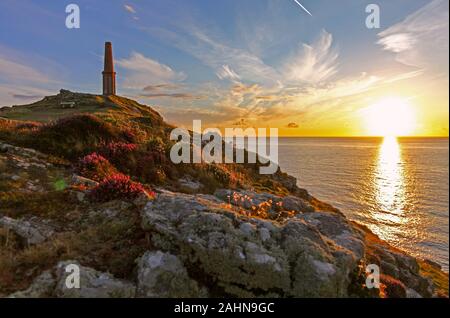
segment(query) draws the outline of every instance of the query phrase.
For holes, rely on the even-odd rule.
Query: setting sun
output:
[[[412,134],[415,128],[416,124],[415,112],[410,102],[405,98],[392,97],[390,98],[385,98],[370,106],[363,110],[363,118],[365,122],[366,128],[369,134],[375,136],[407,136]]]

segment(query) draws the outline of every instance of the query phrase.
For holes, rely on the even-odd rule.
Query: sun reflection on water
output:
[[[378,233],[382,238],[386,239],[393,234],[388,228],[392,229],[392,226],[397,226],[406,222],[405,211],[405,182],[401,150],[396,137],[385,137],[383,142],[380,147],[374,181],[377,206],[373,216],[379,222],[378,227]]]

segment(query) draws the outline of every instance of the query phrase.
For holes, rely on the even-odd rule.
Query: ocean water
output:
[[[314,196],[337,207],[349,218],[367,226],[376,234],[393,245],[414,255],[432,260],[442,265],[448,273],[449,258],[449,138],[285,138],[279,138],[279,162],[282,170],[296,177],[299,186],[305,188]]]

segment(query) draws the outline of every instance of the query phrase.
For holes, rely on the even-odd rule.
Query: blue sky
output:
[[[448,62],[442,57],[448,54],[448,1],[406,0],[365,1],[359,0],[303,0],[299,1],[313,14],[308,16],[293,0],[212,0],[49,1],[1,0],[0,8],[0,105],[27,103],[41,96],[55,93],[61,88],[94,93],[100,93],[103,43],[112,40],[118,75],[118,93],[156,107],[171,122],[187,126],[194,119],[202,119],[215,126],[239,124],[251,126],[263,122],[280,127],[294,127],[299,134],[317,134],[325,129],[323,124],[336,119],[341,127],[348,126],[349,134],[362,134],[355,115],[359,109],[385,92],[415,99],[419,112],[425,107],[433,107],[432,118],[448,114],[448,93],[442,93],[442,87],[448,86]],[[81,9],[81,29],[65,28],[65,6],[70,3],[76,3]],[[367,29],[365,7],[370,3],[377,3],[381,10],[381,29]],[[441,130],[448,132],[448,121],[439,123]],[[417,97],[417,86],[427,90]],[[330,126],[330,134],[339,128]],[[426,55],[422,48],[429,46]]]

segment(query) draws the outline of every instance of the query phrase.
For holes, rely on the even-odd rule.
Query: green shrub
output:
[[[102,144],[106,142],[117,141],[121,139],[121,132],[112,125],[93,115],[85,114],[81,114],[60,119],[56,121],[43,126],[33,134],[31,142],[33,147],[38,149],[44,152],[60,156],[73,160],[93,152]]]

